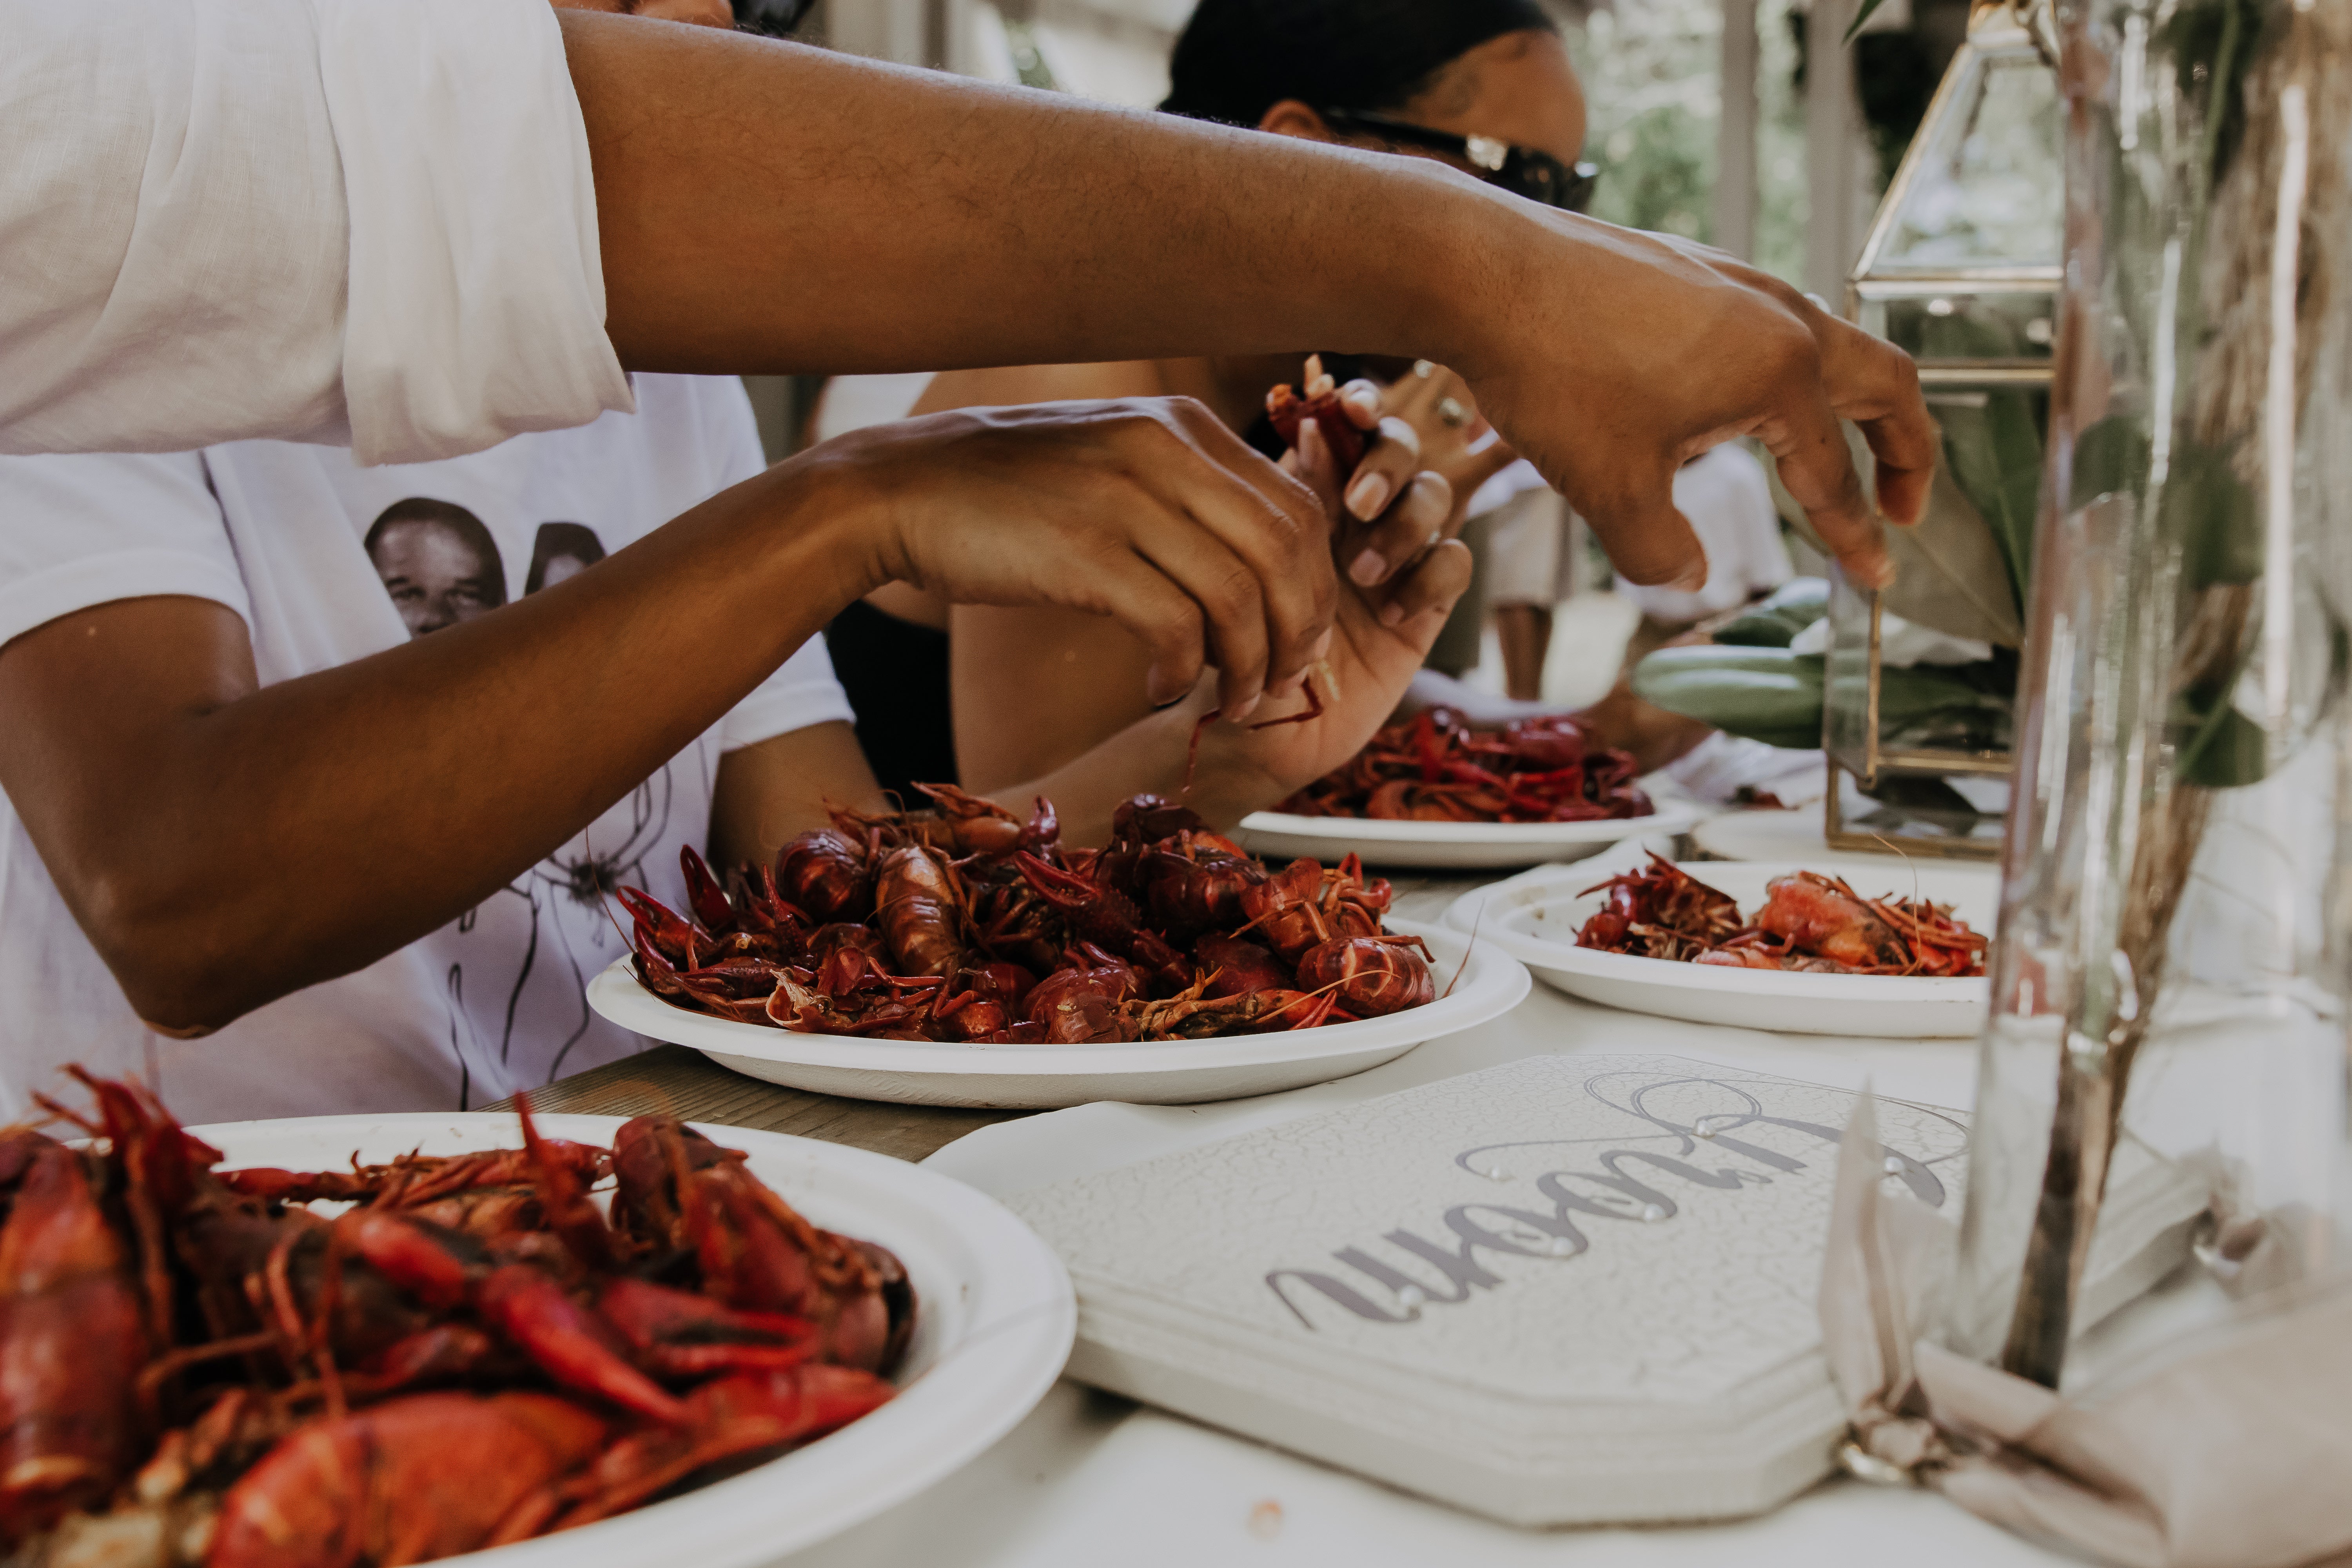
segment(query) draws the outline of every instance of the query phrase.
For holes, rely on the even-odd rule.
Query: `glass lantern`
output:
[[[2060,101],[2053,70],[2048,0],[1982,0],[1876,215],[1848,285],[1848,317],[1913,355],[1945,447],[1922,527],[1890,537],[1898,582],[1883,595],[1856,590],[1833,574],[1825,671],[1824,743],[1832,772],[1824,827],[1832,847],[1989,858],[1998,856],[2011,764],[2010,727],[2049,401],[2061,248]]]

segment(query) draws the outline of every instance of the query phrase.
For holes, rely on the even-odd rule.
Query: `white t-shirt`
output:
[[[519,598],[624,545],[764,465],[748,401],[734,380],[639,376],[639,410],[427,466],[363,468],[338,448],[257,441],[170,456],[64,456],[0,458],[0,644],[57,617],[117,599],[169,593],[214,599],[247,620],[262,684],[319,671],[403,643],[411,632]],[[721,752],[851,713],[820,640],[813,640],[725,717],[564,847],[452,924],[357,973],[283,998],[198,1041],[169,1041],[143,1028],[67,909],[13,809],[0,816],[0,1120],[25,1112],[30,1089],[58,1087],[58,1068],[79,1060],[102,1072],[153,1069],[173,1109],[189,1121],[330,1112],[465,1108],[632,1053],[646,1043],[589,1013],[582,987],[623,950],[606,900],[616,884],[642,885],[676,908],[683,898],[678,847],[704,842]]]
[[[1762,463],[1738,444],[1726,442],[1680,468],[1673,480],[1673,501],[1691,524],[1706,554],[1709,575],[1701,589],[1691,593],[1619,581],[1615,591],[1652,616],[1670,624],[1695,623],[1788,583],[1792,574]]]
[[[414,462],[478,450],[518,432],[572,426],[628,405],[628,385],[604,331],[605,306],[588,146],[553,11],[540,0],[0,0],[0,452],[175,451],[258,436],[352,446],[362,462]]]

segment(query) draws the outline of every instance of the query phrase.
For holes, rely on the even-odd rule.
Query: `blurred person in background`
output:
[[[1688,461],[1675,474],[1673,489],[1676,508],[1688,519],[1706,554],[1707,576],[1697,589],[1685,589],[1620,582],[1614,590],[1642,611],[1643,619],[1630,638],[1623,662],[1628,667],[1700,623],[1766,596],[1790,580],[1793,574],[1765,469],[1744,447],[1728,442]]]
[[[1570,550],[1572,515],[1564,499],[1545,486],[1521,490],[1498,509],[1486,538],[1485,603],[1494,625],[1503,667],[1505,696],[1516,701],[1540,703],[1556,605],[1575,593],[1575,563]]]

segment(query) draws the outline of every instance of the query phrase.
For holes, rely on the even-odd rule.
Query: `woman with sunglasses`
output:
[[[1202,0],[1175,47],[1164,111],[1290,136],[1440,161],[1535,203],[1580,210],[1592,189],[1591,168],[1576,163],[1587,127],[1583,95],[1559,35],[1535,0]],[[1213,793],[1255,784],[1256,797],[1195,801],[1213,818],[1257,807],[1336,765],[1403,694],[1445,618],[1432,606],[1457,593],[1467,553],[1449,541],[1478,485],[1513,459],[1484,425],[1459,378],[1429,364],[1337,362],[1332,369],[1362,370],[1388,383],[1351,382],[1345,399],[1355,422],[1382,434],[1340,499],[1355,528],[1335,542],[1339,570],[1353,585],[1317,688],[1326,719],[1259,730],[1218,723],[1204,731],[1202,756],[1232,752],[1201,774]],[[958,773],[969,788],[1050,773],[1144,717],[1144,647],[1098,617],[1072,613],[945,604],[905,584],[891,584],[837,619],[828,639],[877,771],[887,786]],[[935,378],[915,412],[1075,398],[1181,395],[1198,398],[1233,429],[1265,445],[1265,395],[1273,384],[1305,381],[1307,342],[1296,353],[950,372]],[[1161,717],[1171,736],[1184,736],[1217,700],[1206,684]],[[1318,441],[1289,461],[1321,489],[1337,483]],[[1289,263],[1310,283],[1318,258],[1301,254]],[[952,714],[950,726],[909,722],[909,714]]]

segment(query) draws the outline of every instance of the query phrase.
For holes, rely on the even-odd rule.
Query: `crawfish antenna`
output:
[[[1193,727],[1188,743],[1186,765],[1178,799],[1188,799],[1192,789],[1202,739],[1206,728],[1221,716],[1221,709],[1212,709],[1202,715]]]
[[[623,928],[617,919],[611,914],[609,897],[601,887],[603,878],[595,879],[599,885],[596,889],[598,906],[606,915],[620,939],[625,952],[635,952],[635,946],[630,932]],[[583,847],[592,865],[596,858],[587,831],[584,827],[581,836]],[[617,881],[617,867],[614,880]]]
[[[1482,924],[1486,900],[1481,900],[1474,915],[1473,926],[1465,942],[1464,953],[1454,973],[1440,995],[1440,1001],[1449,996],[1465,971]]]

